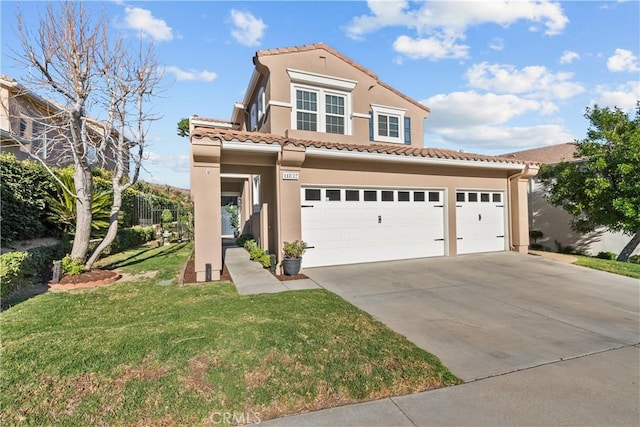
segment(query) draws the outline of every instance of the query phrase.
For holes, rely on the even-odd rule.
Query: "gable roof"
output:
[[[249,149],[249,144],[278,145],[282,147],[289,145],[300,147],[322,149],[345,153],[367,153],[394,156],[406,156],[402,158],[426,158],[446,160],[454,160],[479,162],[485,165],[489,163],[506,165],[513,165],[515,170],[525,164],[531,164],[536,162],[523,161],[519,159],[469,153],[437,148],[420,148],[406,145],[394,144],[349,144],[296,139],[266,133],[232,130],[208,127],[196,126],[191,133],[191,138],[200,139],[205,137],[218,138],[224,141],[246,143]]]
[[[321,49],[333,55],[376,80],[379,85],[391,91],[411,103],[428,112],[430,112],[430,108],[400,92],[398,90],[379,80],[377,75],[368,69],[352,60],[341,53],[322,42],[319,42],[314,44],[279,48],[256,51],[256,57],[277,55],[281,54],[310,51]]]
[[[555,164],[563,162],[570,162],[576,160],[574,156],[577,148],[576,143],[572,142],[570,143],[564,143],[515,152],[499,155],[502,157],[544,164]]]

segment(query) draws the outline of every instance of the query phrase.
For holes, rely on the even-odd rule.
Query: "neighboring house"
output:
[[[223,206],[238,203],[242,231],[253,234],[261,247],[276,255],[280,261],[284,242],[302,239],[310,246],[303,258],[303,268],[307,267],[509,250],[526,252],[529,244],[527,198],[528,179],[537,173],[539,166],[528,162],[440,149],[423,148],[423,122],[430,112],[428,108],[380,81],[376,75],[323,43],[313,45],[258,51],[253,59],[255,67],[243,102],[235,104],[230,121],[192,117],[190,121],[191,153],[191,188],[195,211],[195,268],[198,281],[218,279],[222,268],[222,236],[231,232],[223,223]]]
[[[609,232],[603,227],[591,233],[578,233],[571,229],[572,215],[560,207],[552,206],[545,197],[548,192],[536,177],[531,177],[529,187],[529,229],[542,231],[543,237],[536,242],[554,251],[570,248],[592,255],[596,255],[600,252],[611,252],[619,254],[632,237],[619,232]],[[577,161],[574,156],[577,147],[575,143],[564,143],[538,148],[505,154],[501,157],[552,165],[565,162]],[[640,253],[639,247],[634,253]]]
[[[70,132],[66,123],[67,117],[60,105],[50,100],[45,99],[28,89],[9,76],[0,74],[0,151],[13,153],[20,161],[35,155],[51,166],[61,167],[74,163],[71,153],[62,147],[68,147]],[[104,127],[100,121],[89,118],[88,122],[90,139],[88,150],[88,159],[93,166],[109,169],[114,168],[112,151],[107,148],[105,156],[98,156],[98,151],[95,147],[103,140]],[[117,132],[113,131],[112,136],[117,138]]]

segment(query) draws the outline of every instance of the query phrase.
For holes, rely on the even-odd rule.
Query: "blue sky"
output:
[[[108,15],[113,31],[127,38],[143,37],[155,42],[158,61],[165,69],[164,94],[152,107],[163,118],[152,125],[144,176],[147,181],[189,188],[189,140],[176,136],[176,122],[192,114],[229,120],[234,102],[242,100],[253,69],[252,58],[257,50],[324,42],[377,74],[380,79],[431,108],[431,116],[425,120],[425,145],[486,154],[497,154],[585,138],[588,122],[582,115],[589,105],[616,106],[632,112],[640,95],[640,3],[636,1],[440,1],[436,2],[380,1],[332,1],[240,2],[212,1],[117,1],[91,4],[96,15],[102,6]],[[1,72],[20,80],[26,70],[17,66],[7,53],[19,47],[16,35],[16,2],[1,1]],[[42,2],[19,2],[28,25],[34,27],[47,6]]]

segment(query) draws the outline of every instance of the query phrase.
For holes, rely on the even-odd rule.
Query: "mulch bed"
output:
[[[196,280],[195,266],[195,262],[194,257],[191,257],[187,263],[185,269],[183,279],[183,283],[186,284],[198,283]],[[223,263],[223,269],[221,273],[220,281],[233,282],[227,268]]]
[[[183,279],[184,284],[198,283],[196,280],[195,266],[195,262],[192,256],[187,263],[185,269]],[[305,274],[299,274],[291,276],[283,275],[279,275],[273,274],[278,280],[283,281],[297,280],[304,279],[309,279]],[[220,281],[233,282],[226,265],[223,264],[223,269],[221,275]]]
[[[300,273],[301,274],[291,275],[279,275],[273,274],[278,280],[282,281],[299,280],[304,279],[308,279],[308,276],[305,275]]]
[[[105,285],[117,281],[121,276],[118,272],[109,270],[91,269],[93,270],[86,271],[78,275],[69,275],[62,278],[59,283],[53,284],[49,284],[49,288],[55,290],[66,290],[80,288],[86,288]]]

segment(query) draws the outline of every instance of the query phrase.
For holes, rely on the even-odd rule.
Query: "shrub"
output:
[[[61,266],[63,274],[72,276],[81,274],[84,270],[84,266],[81,259],[72,259],[68,253],[61,261]]]
[[[15,156],[9,153],[0,153],[0,207],[2,220],[1,225],[0,241],[4,244],[15,241],[36,238],[45,235],[59,235],[61,231],[60,223],[56,221],[46,202],[47,195],[53,193],[56,187],[53,179],[42,165],[34,161],[18,161]]]
[[[25,276],[24,272],[27,261],[30,256],[29,252],[17,251],[3,254],[0,257],[0,294],[3,298],[23,285],[25,281]]]
[[[600,259],[610,260],[614,260],[618,257],[617,256],[615,253],[611,252],[599,252],[596,257]]]
[[[296,240],[292,242],[284,242],[284,258],[301,258],[307,248],[307,243],[300,240]]]
[[[27,284],[40,280],[43,272],[51,265],[53,260],[59,259],[69,250],[70,246],[68,241],[63,241],[55,245],[35,248],[24,251],[18,251],[10,252],[0,255],[0,296],[3,300],[10,294]]]
[[[271,265],[271,258],[269,254],[263,253],[263,254],[257,261],[261,263],[264,268],[269,268]]]
[[[105,252],[105,253],[110,254],[118,253],[118,252],[138,246],[151,240],[154,238],[154,231],[152,226],[145,227],[137,226],[119,229],[116,238]]]
[[[640,264],[640,254],[636,255],[633,255],[629,257],[628,262],[634,263],[636,264]]]
[[[268,268],[271,266],[271,259],[270,255],[266,253],[263,249],[258,247],[256,240],[248,240],[244,243],[244,247],[249,253],[251,261],[252,260],[260,263],[263,267]]]
[[[250,254],[253,250],[258,248],[257,242],[255,240],[251,239],[246,241],[243,246]]]
[[[253,235],[249,234],[243,234],[236,239],[236,244],[241,247],[244,247],[246,242],[250,240],[254,240],[254,239]]]

